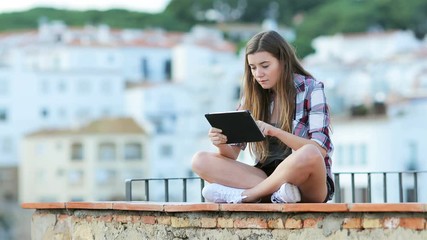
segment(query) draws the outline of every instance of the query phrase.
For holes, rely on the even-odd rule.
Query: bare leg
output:
[[[269,195],[278,190],[283,183],[287,182],[296,185],[300,189],[302,200],[302,202],[323,202],[327,195],[326,178],[326,169],[320,151],[313,145],[306,145],[296,151],[283,161],[269,177],[254,187],[247,190],[241,194],[248,197],[243,202],[251,202],[256,201],[261,197]]]
[[[192,170],[203,179],[209,182],[221,184],[227,186],[244,189],[248,189],[257,185],[267,178],[266,174],[261,170],[247,164],[239,162],[235,160],[227,158],[217,153],[205,152],[198,152],[193,156],[192,163]]]
[[[220,154],[207,152],[198,152],[193,157],[192,167],[194,172],[207,181],[213,183],[217,183],[231,187],[246,189],[241,195],[247,196],[243,202],[255,202],[262,198],[266,197],[278,190],[283,183],[287,182],[297,186],[301,191],[302,202],[323,202],[327,195],[326,178],[326,170],[322,156],[319,150],[313,145],[306,145],[293,153],[281,163],[269,177],[261,170],[252,166],[230,159],[226,158]]]

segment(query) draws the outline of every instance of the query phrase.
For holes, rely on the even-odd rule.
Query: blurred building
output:
[[[154,151],[153,156],[156,160],[153,166],[153,177],[189,176],[193,176],[191,169],[191,157],[196,151],[213,147],[206,136],[210,126],[204,116],[207,112],[234,110],[237,106],[240,91],[239,87],[241,72],[240,62],[235,52],[234,46],[225,41],[218,32],[198,27],[195,27],[185,40],[172,49],[172,82],[146,82],[130,84],[126,92],[126,112],[141,124],[146,125],[152,135],[151,142],[159,149]]]
[[[155,81],[163,81],[171,78],[171,48],[182,38],[181,34],[167,34],[161,31],[112,30],[105,26],[89,26],[77,29],[67,28],[62,22],[41,22],[38,31],[28,31],[13,33],[2,33],[0,37],[0,165],[16,165],[19,161],[18,151],[20,138],[26,133],[42,128],[77,126],[84,124],[91,120],[104,117],[125,115],[124,98],[126,82]]]
[[[17,166],[5,166],[1,167],[0,165],[0,202],[15,202],[18,198],[18,194],[16,190],[17,189],[18,181],[18,170]]]
[[[426,156],[422,149],[427,148],[427,142],[422,132],[422,127],[427,120],[427,57],[427,46],[426,41],[421,41],[415,38],[411,31],[394,31],[390,32],[367,33],[318,37],[313,42],[316,52],[304,59],[304,65],[316,78],[325,83],[326,94],[333,113],[332,120],[332,136],[335,147],[333,157],[333,171],[340,172],[389,171],[402,171],[427,170]],[[404,186],[403,193],[405,201],[414,201],[413,196],[415,181],[412,175],[406,173],[402,179]],[[377,176],[372,181],[373,194],[372,201],[377,202],[383,202],[383,190],[382,176]],[[366,201],[367,179],[356,179],[356,186],[358,193],[357,201]],[[342,185],[343,199],[350,200],[350,179],[342,179]],[[388,200],[392,202],[399,201],[399,188],[390,188]],[[397,186],[399,179],[397,174],[387,180],[389,186]],[[418,188],[419,201],[427,201],[427,194]],[[427,180],[425,174],[416,180],[423,183]]]
[[[324,82],[331,107],[335,114],[345,114],[353,110],[361,110],[373,107],[375,103],[383,103],[411,95],[427,95],[427,40],[421,41],[415,37],[411,31],[391,31],[389,32],[380,32],[353,34],[339,34],[332,36],[322,36],[314,39],[312,44],[315,49],[315,53],[306,57],[303,62],[305,67],[318,79]]]
[[[124,179],[148,176],[151,169],[152,160],[148,146],[149,136],[132,118],[110,118],[94,121],[85,126],[75,129],[51,130],[42,130],[29,134],[24,138],[22,146],[22,158],[20,164],[20,202],[69,201],[90,201],[123,200],[125,195],[124,188]],[[135,198],[143,199],[143,191],[135,191]]]
[[[231,110],[236,108],[240,91],[239,87],[243,62],[237,54],[235,46],[224,39],[221,33],[217,30],[196,26],[188,33],[172,33],[157,29],[146,30],[112,29],[105,25],[70,28],[58,21],[49,22],[41,21],[38,30],[0,34],[0,166],[18,166],[28,169],[25,165],[39,161],[28,156],[27,150],[49,141],[52,135],[68,144],[72,138],[61,129],[81,129],[93,121],[107,118],[128,117],[134,119],[138,125],[143,126],[150,139],[146,151],[151,153],[150,165],[137,167],[143,174],[135,177],[156,177],[191,176],[191,157],[195,151],[212,147],[207,138],[208,124],[204,117],[206,112]],[[46,174],[41,170],[29,179],[20,171],[24,182],[19,186],[26,187],[20,190],[23,199],[28,199],[28,194],[37,196],[37,200],[65,199],[70,200],[112,198],[112,194],[97,195],[73,194],[54,196],[40,188],[40,193],[26,191],[38,189],[25,185],[37,178],[60,176],[64,179],[70,177],[66,170],[59,170],[55,173]],[[53,151],[48,151],[49,156],[43,153],[43,157],[59,164],[70,159],[65,149],[60,156]],[[115,180],[124,188],[124,175],[117,173]],[[96,172],[90,171],[84,173],[84,179],[97,178]],[[85,133],[85,138],[96,137],[97,133]],[[81,175],[80,170],[70,174],[77,178]],[[82,185],[92,184],[90,180],[85,180]],[[23,136],[27,136],[21,147],[20,143]],[[103,142],[102,136],[95,141]]]

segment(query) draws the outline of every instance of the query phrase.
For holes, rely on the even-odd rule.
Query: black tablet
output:
[[[227,136],[227,143],[233,143],[252,142],[261,141],[265,139],[265,137],[258,127],[249,110],[237,110],[239,111],[217,112],[204,114],[211,126],[222,130],[223,134]]]

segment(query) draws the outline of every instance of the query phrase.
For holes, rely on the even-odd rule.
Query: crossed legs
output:
[[[192,161],[192,167],[193,171],[206,181],[236,188],[247,189],[241,194],[247,196],[243,202],[255,202],[262,198],[267,197],[279,189],[281,185],[287,182],[297,186],[300,190],[302,202],[323,202],[327,195],[326,176],[326,170],[321,153],[314,145],[308,144],[295,151],[283,161],[278,166],[272,174],[268,176],[261,170],[252,166],[225,157],[217,153],[205,152],[199,152],[194,155]]]

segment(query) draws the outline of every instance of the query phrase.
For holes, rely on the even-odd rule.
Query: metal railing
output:
[[[335,194],[332,202],[339,203],[349,203],[364,202],[368,203],[375,202],[379,203],[396,202],[412,202],[427,201],[427,191],[420,192],[419,186],[419,182],[427,182],[427,171],[403,171],[399,172],[334,172]],[[206,183],[204,180],[198,177],[187,177],[185,178],[152,178],[128,179],[125,181],[126,193],[126,201],[161,201],[168,202],[172,201],[187,202],[204,202],[201,192]]]
[[[180,182],[182,189],[182,202],[187,202],[188,190],[189,181],[193,180],[199,182],[200,186],[199,188],[200,190],[198,195],[200,195],[200,201],[205,201],[201,194],[201,190],[205,185],[205,181],[198,177],[187,177],[185,178],[153,178],[131,179],[127,179],[125,182],[125,187],[126,201],[133,201],[133,184],[136,182],[143,182],[144,201],[151,201],[151,193],[153,188],[152,183],[157,183],[162,182],[163,188],[161,195],[165,196],[164,197],[164,201],[169,203],[170,199],[170,183],[175,181],[176,182]],[[156,192],[159,193],[158,186],[157,184]],[[191,185],[194,186],[194,184]]]

